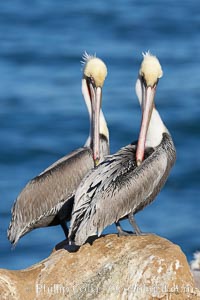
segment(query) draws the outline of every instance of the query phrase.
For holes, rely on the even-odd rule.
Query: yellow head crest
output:
[[[143,59],[139,73],[142,77],[143,76],[146,82],[147,86],[153,86],[157,83],[158,79],[162,77],[163,73],[161,66],[158,59],[154,56],[148,51],[149,52],[143,53]]]
[[[83,72],[84,76],[93,78],[94,81],[96,86],[102,87],[104,83],[104,81],[107,75],[107,68],[104,62],[100,59],[95,56],[89,55],[85,52],[83,56],[83,60],[82,62],[84,66]]]

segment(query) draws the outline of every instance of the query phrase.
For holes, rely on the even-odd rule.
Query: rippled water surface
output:
[[[137,138],[140,121],[140,111],[134,88],[139,66],[142,58],[141,53],[149,49],[160,59],[164,72],[164,77],[160,80],[156,97],[157,107],[173,137],[177,148],[177,162],[166,185],[154,203],[135,217],[143,231],[153,232],[167,238],[180,245],[190,260],[194,251],[200,249],[199,225],[200,213],[200,161],[199,157],[200,141],[200,104],[200,16],[196,1],[169,1],[165,4],[161,1],[89,1],[37,0],[32,2],[19,0],[15,1],[0,1],[0,132],[0,194],[1,244],[0,267],[13,269],[24,268],[48,256],[55,244],[64,239],[62,230],[58,227],[38,229],[23,237],[13,251],[5,235],[11,217],[10,210],[15,199],[21,190],[29,180],[63,155],[84,144],[88,133],[88,116],[81,94],[81,70],[80,61],[83,52],[96,53],[107,63],[108,73],[103,92],[103,107],[110,130],[111,152],[115,152],[122,146]],[[105,232],[115,231],[114,227],[108,227]],[[123,224],[128,229],[128,221]]]

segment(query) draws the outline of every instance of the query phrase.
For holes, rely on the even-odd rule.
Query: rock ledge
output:
[[[14,271],[0,269],[0,291],[1,299],[20,299],[84,299],[131,299],[135,300],[164,299],[180,300],[189,299],[200,299],[200,292],[195,286],[194,280],[185,256],[179,247],[165,239],[152,235],[136,237],[137,236],[121,237],[113,234],[102,237],[94,241],[92,245],[88,243],[83,246],[75,253],[71,253],[66,250],[62,249],[53,252],[48,258],[29,268],[24,270]]]

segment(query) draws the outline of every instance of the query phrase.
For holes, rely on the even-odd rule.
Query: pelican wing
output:
[[[113,197],[116,192],[115,187],[119,188],[120,182],[120,178],[124,175],[130,170],[135,168],[136,164],[135,159],[135,155],[136,147],[134,144],[123,148],[119,150],[116,154],[107,156],[105,160],[101,163],[94,169],[88,172],[81,182],[76,192],[71,222],[70,231],[69,235],[73,238],[80,225],[85,220],[89,218],[89,214],[93,212],[93,210],[102,205],[107,205],[104,200],[110,203],[110,197]],[[107,200],[102,198],[99,203],[99,197],[103,196],[106,193]]]
[[[12,243],[16,243],[21,236],[35,228],[39,227],[48,226],[67,201],[74,195],[75,191],[84,175],[94,166],[91,149],[87,147],[83,147],[76,150],[65,156],[49,167],[38,176],[33,179],[27,184],[18,197],[12,209],[12,219],[8,231],[8,238]],[[67,220],[72,212],[65,210],[63,218]]]
[[[172,163],[170,162],[169,153],[163,147],[162,142],[158,147],[146,149],[146,154],[145,159],[139,167],[136,167],[135,160],[135,145],[130,145],[123,148],[116,154],[108,157],[96,168],[85,177],[81,183],[75,195],[75,202],[73,211],[70,231],[70,235],[75,241],[77,245],[81,245],[86,241],[88,237],[97,233],[100,235],[104,228],[130,213],[134,213],[143,208],[154,199],[166,181],[169,171],[176,157],[172,157]]]

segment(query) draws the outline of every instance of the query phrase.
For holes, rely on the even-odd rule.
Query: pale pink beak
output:
[[[145,91],[144,100],[142,111],[142,118],[140,130],[137,147],[136,154],[136,158],[137,166],[139,166],[142,162],[144,158],[145,149],[146,137],[153,108],[154,104],[154,100],[156,88],[156,84],[154,87],[148,86],[149,87],[145,87]]]
[[[92,110],[92,117],[91,124],[92,122],[91,131],[92,143],[93,157],[95,165],[96,167],[99,163],[100,157],[100,114],[102,95],[102,91],[101,87],[94,87],[91,82],[90,85],[90,91]]]

